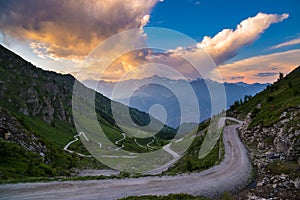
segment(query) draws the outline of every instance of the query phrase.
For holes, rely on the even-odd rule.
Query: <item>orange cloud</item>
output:
[[[137,50],[124,54],[109,64],[108,67],[102,65],[107,61],[103,59],[111,60],[110,52],[105,52],[108,54],[105,56],[95,56],[95,60],[89,61],[84,68],[84,72],[82,73],[82,77],[77,77],[81,80],[88,80],[90,79],[97,80],[101,77],[102,80],[115,82],[121,79],[140,79],[152,76],[156,74],[161,76],[166,77],[173,79],[181,79],[184,77],[187,79],[195,79],[201,77],[197,70],[183,57],[179,55],[160,52],[150,49],[140,49],[142,50]],[[101,55],[101,51],[96,53],[96,55]]]
[[[149,62],[146,58],[146,54],[148,54],[149,53],[145,50],[136,50],[123,55],[111,63],[102,75],[102,79],[108,80],[111,81],[118,81],[124,74],[135,71],[139,71],[140,66]],[[142,78],[144,77],[131,77],[132,79],[137,78]],[[141,74],[137,75],[141,76]]]
[[[31,0],[25,0],[21,1],[15,0],[6,0],[0,8],[0,29],[2,33],[16,39],[32,42],[31,47],[35,53],[41,57],[55,59],[81,60],[85,56],[103,40],[119,32],[133,28],[139,28],[145,26],[148,22],[150,18],[149,14],[152,8],[157,2],[157,0],[87,0],[79,0],[75,1],[63,0],[45,0],[41,1]]]
[[[269,82],[271,83],[277,80],[279,71],[286,74],[290,72],[295,68],[300,65],[300,49],[292,50],[284,52],[275,53],[267,55],[253,57],[245,59],[228,64],[222,65],[218,68],[224,80],[224,81],[233,82],[241,81],[249,83],[253,83],[258,82],[262,83]],[[233,81],[232,77],[236,77]]]

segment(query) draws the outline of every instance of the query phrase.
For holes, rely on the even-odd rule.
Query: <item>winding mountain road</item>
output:
[[[120,142],[126,139],[126,134],[124,133],[122,133],[123,138],[122,138],[114,143],[117,145],[119,145],[119,141]],[[117,151],[125,147],[124,146],[122,143],[121,147],[116,148],[115,151]]]
[[[163,145],[163,150],[165,151],[171,155],[172,155],[174,159],[164,165],[160,166],[160,167],[149,171],[144,173],[145,174],[155,175],[160,174],[167,170],[180,159],[180,155],[174,151],[170,148],[171,144],[170,142],[169,144],[168,144],[164,146]]]
[[[80,132],[80,133],[74,136],[74,140],[70,141],[63,149],[63,150],[68,152],[69,153],[74,154],[74,153],[80,156],[81,157],[85,157],[92,158],[92,156],[90,155],[86,155],[76,152],[73,151],[68,149],[71,144],[78,141],[79,139],[77,138],[81,136],[79,135],[83,135],[84,139],[85,138],[88,142],[89,140],[83,132]]]
[[[155,137],[153,137],[153,139],[148,143],[145,145],[150,149],[155,150],[156,148],[151,146],[151,144],[155,142]]]
[[[75,200],[83,199],[87,200],[100,199],[115,199],[128,196],[153,195],[164,195],[172,193],[187,193],[193,195],[200,195],[210,197],[221,194],[227,190],[235,190],[245,185],[250,177],[251,169],[251,165],[245,148],[238,137],[237,128],[241,126],[241,122],[233,119],[240,124],[226,126],[223,131],[223,138],[225,149],[225,158],[220,164],[209,169],[199,173],[183,174],[175,176],[149,177],[103,180],[81,181],[53,182],[43,183],[25,183],[0,185],[0,199],[26,199],[30,200],[39,199],[70,199]]]

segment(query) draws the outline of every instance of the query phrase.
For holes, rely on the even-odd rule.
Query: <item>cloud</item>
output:
[[[141,65],[148,63],[148,59],[147,61],[146,56],[148,54],[148,50],[146,49],[142,49],[144,50],[138,50],[132,51],[122,55],[122,56],[113,61],[101,76],[102,76],[101,79],[108,81],[118,81],[124,75],[125,75],[130,72],[134,71],[138,71]],[[131,77],[130,79],[139,78],[137,77]],[[99,69],[98,67],[94,70],[96,71]],[[97,73],[91,73],[95,75],[99,74]],[[141,74],[138,75],[141,76]],[[95,77],[92,78],[95,79]]]
[[[146,15],[141,19],[140,28],[143,28],[150,20],[150,15]]]
[[[279,72],[261,72],[256,74],[253,76],[264,77],[271,77],[279,74],[277,73]]]
[[[79,0],[75,1],[63,0],[45,0],[41,1],[31,0],[8,0],[0,2],[0,29],[3,35],[7,35],[15,39],[31,42],[31,47],[35,53],[41,57],[56,59],[69,59],[74,60],[81,59],[85,56],[103,40],[119,32],[133,28],[141,28],[147,24],[150,18],[149,14],[154,5],[159,1],[155,0]]]
[[[231,79],[229,80],[240,80],[246,78],[243,76],[234,76],[229,78]]]
[[[283,43],[281,43],[270,48],[271,49],[277,49],[283,47],[295,45],[300,44],[300,38],[297,38]]]
[[[109,65],[101,75],[101,79],[107,81],[111,81],[115,82],[123,78],[128,79],[139,79],[152,76],[156,74],[174,79],[180,79],[183,75],[188,79],[195,79],[201,76],[189,62],[176,54],[172,54],[161,52],[151,49],[138,49],[124,54],[116,59],[111,63]],[[84,77],[76,77],[80,79],[80,80],[91,79],[97,80],[99,77],[99,72],[102,68],[100,66],[103,61],[103,57],[99,57],[102,59],[97,60],[96,63],[91,62],[87,64],[85,62],[86,67],[88,70],[84,72]],[[164,67],[168,65],[170,71],[168,74]],[[172,74],[171,71],[175,71],[179,74]],[[101,52],[97,53],[97,55],[101,55]]]
[[[289,14],[276,15],[278,14],[272,14],[258,13],[257,15],[244,20],[237,26],[235,30],[231,29],[225,29],[220,32],[213,37],[205,36],[201,42],[196,46],[203,48],[206,52],[210,54],[217,65],[223,64],[237,54],[239,49],[246,45],[248,45],[254,42],[271,24],[280,22],[288,18]]]
[[[266,76],[262,78],[258,73],[266,73],[271,71],[276,68],[276,74],[280,71],[287,73],[294,67],[300,63],[298,58],[294,52],[284,52],[277,54],[272,54],[264,56],[251,58],[236,62],[234,64],[222,65],[236,54],[240,48],[256,40],[264,30],[268,28],[273,23],[279,22],[287,18],[287,14],[282,15],[258,13],[255,17],[249,18],[243,21],[237,26],[236,30],[225,29],[209,40],[206,38],[206,46],[205,50],[211,55],[215,62],[220,66],[220,70],[226,81],[233,82],[241,80],[247,82],[270,82],[274,81],[274,76]],[[187,47],[180,47],[168,50],[163,53],[152,51],[133,52],[121,57],[113,63],[101,78],[112,81],[117,81],[123,75],[129,72],[137,72],[130,78],[140,78],[149,76],[151,69],[143,70],[139,69],[138,66],[148,63],[158,63],[169,66],[189,79],[195,79],[200,77],[205,78],[219,79],[220,77],[216,72],[216,68],[203,50],[198,47],[204,44],[205,38],[197,46]],[[194,67],[187,60],[192,61],[192,63],[198,63],[198,69],[201,69],[200,75]],[[93,72],[100,68],[97,65],[96,69],[91,71],[88,78],[92,78],[96,73]],[[218,42],[218,44],[213,45],[214,42]],[[148,21],[146,16],[144,21]],[[175,79],[179,77],[172,77]]]
[[[261,56],[257,56],[245,59],[228,64],[221,65],[218,69],[221,73],[222,77],[224,81],[233,82],[232,77],[244,76],[243,81],[250,83],[261,82],[259,83],[271,82],[269,83],[276,81],[278,77],[274,75],[280,72],[286,74],[290,72],[295,68],[300,65],[300,48],[295,50],[291,50],[283,52],[275,53]],[[234,82],[238,81],[238,79],[235,79]]]
[[[199,1],[197,1],[193,4],[197,6],[200,5],[201,2]]]

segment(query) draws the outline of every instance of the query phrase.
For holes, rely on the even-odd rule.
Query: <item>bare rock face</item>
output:
[[[298,160],[299,162],[300,158],[300,139],[294,139],[293,142],[294,142],[288,150],[287,155],[287,159],[290,160]]]
[[[294,182],[295,187],[296,189],[300,189],[300,178],[296,178]]]
[[[283,112],[280,117],[280,119],[285,119],[287,115],[287,112]]]
[[[265,147],[265,146],[264,142],[259,142],[261,143],[258,143],[257,147],[259,150],[263,150]]]
[[[45,106],[44,105],[42,113],[43,115],[43,120],[49,124],[51,123],[54,118],[54,112],[55,110],[52,104],[51,105],[51,100],[48,98],[44,98],[44,102]]]
[[[35,86],[33,86],[24,91],[21,92],[20,97],[26,102],[19,108],[19,112],[27,116],[31,115],[36,116],[40,116],[46,123],[51,124],[56,116],[59,120],[63,120],[68,122],[72,121],[70,113],[69,114],[64,105],[63,101],[66,101],[66,97],[61,92],[57,86],[53,83],[48,83],[44,84],[45,90],[49,92],[43,95],[39,94]]]
[[[284,138],[280,136],[279,136],[275,138],[274,141],[274,146],[276,151],[282,153],[286,154],[287,153],[289,148],[287,139]]]

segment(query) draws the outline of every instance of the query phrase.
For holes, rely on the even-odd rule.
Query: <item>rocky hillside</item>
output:
[[[300,195],[300,103],[300,67],[299,67],[285,77],[281,74],[277,82],[271,85],[265,90],[246,102],[233,106],[229,112],[229,114],[245,120],[244,124],[240,129],[240,136],[249,149],[250,154],[255,170],[254,181],[251,185],[251,189],[245,189],[240,193],[238,198],[243,199],[266,199],[270,198],[279,199],[297,199]]]
[[[13,142],[21,146],[26,149],[26,150],[35,152],[41,154],[39,155],[44,155],[44,151],[46,151],[46,146],[42,145],[42,141],[31,132],[30,132],[14,117],[6,110],[2,108],[0,108],[0,138],[4,140]]]
[[[69,109],[71,106],[71,93],[73,85],[75,79],[70,75],[63,75],[52,72],[46,72],[41,69],[37,68],[17,55],[13,53],[1,46],[0,51],[1,74],[0,76],[1,106],[13,111],[21,113],[27,116],[36,116],[42,119],[49,124],[53,123],[56,119],[65,121],[67,124],[72,125],[72,120],[71,113]]]

